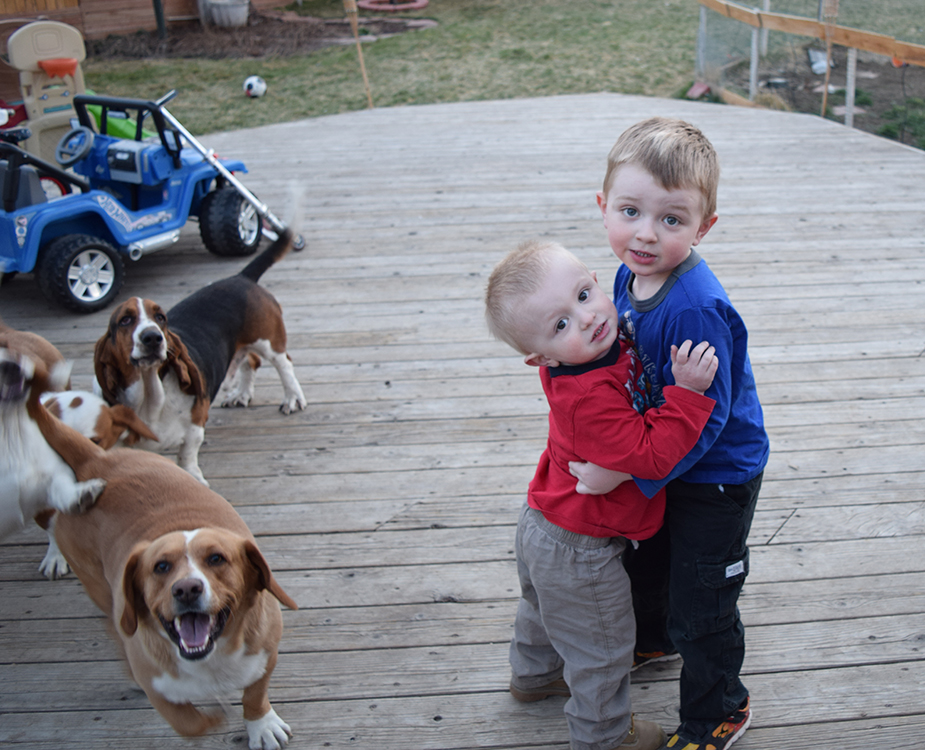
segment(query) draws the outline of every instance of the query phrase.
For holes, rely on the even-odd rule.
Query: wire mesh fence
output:
[[[762,106],[819,114],[925,149],[925,10],[922,0],[759,0],[760,6],[736,4],[751,11],[793,17],[777,24],[805,32],[812,27],[817,36],[763,28],[737,18],[729,3],[702,2],[696,77],[714,92],[749,100]],[[840,39],[858,39],[860,49],[833,43],[828,29],[841,28]],[[912,65],[895,52],[907,52],[918,44]],[[808,25],[800,21],[820,22]]]

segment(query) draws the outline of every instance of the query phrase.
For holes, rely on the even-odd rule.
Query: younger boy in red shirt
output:
[[[519,701],[535,701],[554,695],[571,696],[565,706],[572,750],[658,749],[667,736],[654,722],[632,720],[629,691],[635,632],[630,584],[621,559],[628,540],[650,538],[661,526],[665,505],[664,492],[648,498],[630,481],[603,495],[585,495],[570,471],[569,463],[590,462],[615,471],[656,479],[667,475],[695,444],[712,411],[713,401],[702,394],[711,385],[718,363],[707,341],[693,347],[688,340],[672,350],[675,384],[664,389],[664,405],[645,412],[647,392],[643,370],[632,349],[620,339],[616,309],[591,272],[573,255],[555,243],[527,242],[504,259],[492,273],[486,295],[486,316],[491,333],[523,354],[528,365],[538,366],[550,409],[549,437],[519,519],[516,546],[521,595],[510,652],[512,669],[511,692]]]

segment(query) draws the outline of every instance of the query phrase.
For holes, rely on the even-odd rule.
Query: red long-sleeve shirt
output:
[[[583,495],[575,492],[576,478],[569,473],[569,461],[588,462],[643,478],[664,478],[696,443],[715,403],[712,399],[674,385],[663,388],[664,404],[641,415],[633,405],[639,402],[639,384],[644,376],[636,356],[618,340],[609,354],[597,361],[583,365],[540,369],[541,380],[550,408],[548,442],[528,491],[528,505],[541,511],[547,520],[567,530],[594,537],[624,536],[635,540],[652,536],[662,525],[666,498],[663,489],[649,500],[632,481],[626,481],[606,495]]]

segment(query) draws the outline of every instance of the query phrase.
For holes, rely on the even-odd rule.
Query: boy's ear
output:
[[[558,367],[559,362],[551,359],[547,356],[535,353],[532,353],[525,356],[524,360],[527,365],[535,367],[540,367],[544,366],[553,367]]]
[[[700,226],[693,242],[691,246],[696,246],[703,238],[717,221],[718,215],[714,213],[713,215],[705,219]]]
[[[606,215],[606,196],[603,191],[598,191],[596,194],[596,201],[598,206],[601,211],[602,215]]]

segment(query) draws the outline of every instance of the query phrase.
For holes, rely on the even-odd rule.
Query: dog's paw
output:
[[[39,567],[39,571],[49,580],[53,580],[65,576],[69,571],[69,565],[57,546],[56,543],[50,535],[49,540],[49,545],[45,556]]]
[[[281,403],[279,411],[287,416],[295,411],[301,411],[306,407],[307,403],[305,400],[296,397],[292,397]]]
[[[239,392],[231,392],[221,403],[222,408],[242,407],[246,407],[249,405],[251,398],[251,394]]]
[[[250,750],[279,750],[287,745],[293,734],[290,727],[278,715],[272,707],[262,718],[252,721],[245,720]]]
[[[105,488],[107,482],[102,479],[92,479],[84,482],[78,483],[79,495],[78,501],[74,510],[81,513],[86,511],[93,506]]]

